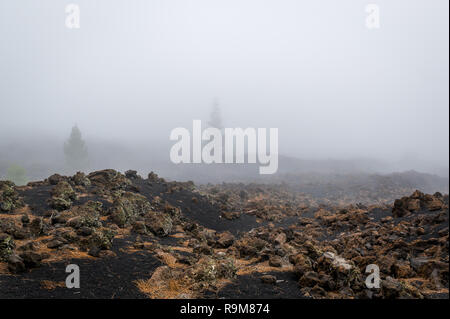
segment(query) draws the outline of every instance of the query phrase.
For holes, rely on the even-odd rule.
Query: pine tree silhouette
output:
[[[82,170],[87,169],[88,165],[88,152],[84,141],[82,138],[81,132],[77,126],[75,125],[72,129],[70,137],[64,145],[64,150],[66,162],[70,169],[75,170]]]
[[[221,112],[218,101],[216,98],[213,102],[212,109],[210,114],[210,118],[208,122],[209,126],[213,128],[217,128],[220,130],[223,128]]]
[[[223,133],[224,128],[223,126],[221,110],[219,105],[219,101],[216,97],[213,101],[212,107],[208,124],[210,128],[215,128],[219,130]],[[223,134],[222,136],[221,145],[220,149],[216,149],[215,152],[221,152],[222,154],[222,160],[223,162],[225,158],[223,153],[225,140]],[[207,141],[202,141],[203,145],[207,144]]]

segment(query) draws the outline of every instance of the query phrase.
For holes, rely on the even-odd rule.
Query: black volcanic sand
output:
[[[62,262],[48,264],[44,263],[40,267],[18,276],[0,275],[0,298],[95,298],[107,299],[114,298],[148,298],[139,291],[134,282],[139,279],[148,279],[154,270],[161,265],[160,261],[147,252],[125,253],[119,250],[129,243],[123,239],[114,239],[112,250],[116,253],[117,257],[111,257],[91,259],[74,259]],[[41,287],[41,281],[65,282],[66,278],[69,274],[65,272],[66,266],[70,264],[77,264],[80,268],[80,289],[60,287],[50,290]]]
[[[196,222],[203,226],[220,232],[228,230],[235,235],[241,232],[245,232],[264,224],[262,223],[256,223],[256,217],[244,214],[238,220],[229,220],[222,218],[219,208],[213,205],[201,195],[184,189],[171,193],[167,193],[168,186],[164,183],[155,183],[142,179],[131,180],[137,191],[151,201],[158,196],[172,205],[178,207],[182,207],[182,214],[188,219]],[[42,216],[44,212],[52,209],[48,204],[48,199],[51,198],[51,191],[54,186],[42,185],[36,186],[30,189],[19,191],[24,200],[30,207],[34,215]],[[101,201],[106,209],[112,205],[99,196],[91,196],[81,197],[74,201],[73,206],[81,205],[90,200]],[[194,203],[192,199],[195,197],[198,200]],[[94,189],[89,186],[88,191]]]
[[[157,195],[168,202],[173,206],[182,207],[182,212],[184,216],[190,220],[197,222],[203,226],[220,232],[223,231],[229,231],[235,235],[241,232],[245,232],[262,225],[257,223],[255,218],[256,217],[244,214],[237,220],[229,220],[222,218],[219,208],[213,205],[200,194],[185,190],[183,190],[171,193],[167,193],[167,186],[159,183],[150,183],[146,180],[141,179],[137,179],[132,182],[139,189],[139,193],[151,200]],[[195,202],[192,200],[194,197],[198,200]]]
[[[52,209],[48,203],[48,201],[51,197],[51,190],[56,186],[43,185],[38,186],[34,186],[33,188],[24,190],[19,190],[20,197],[23,197],[24,202],[28,204],[34,215],[39,216],[43,216],[44,213]],[[82,205],[90,200],[103,202],[102,203],[105,209],[111,206],[111,204],[102,198],[98,196],[91,196],[86,196],[80,197],[73,201],[73,206]],[[89,191],[93,189],[92,187],[87,188]]]
[[[163,264],[150,251],[126,252],[125,247],[130,246],[135,242],[136,235],[131,235],[124,239],[114,238],[112,250],[118,256],[92,259],[75,259],[52,263],[43,263],[40,267],[20,275],[0,275],[0,298],[147,298],[147,296],[139,291],[135,283],[136,280],[150,278],[155,269]],[[181,208],[183,217],[218,232],[229,231],[239,238],[241,234],[249,231],[254,228],[267,225],[266,221],[258,223],[255,216],[243,214],[236,220],[221,219],[221,210],[200,194],[183,188],[173,192],[168,192],[169,184],[141,179],[132,179],[134,190],[152,201],[157,195],[172,205]],[[261,279],[262,273],[255,273],[239,276],[217,292],[206,292],[204,298],[305,298],[301,295],[298,279],[293,272],[270,272],[279,282],[272,284],[263,283]],[[47,201],[51,196],[51,191],[54,186],[40,185],[19,192],[31,209],[34,216],[41,216],[50,209]],[[67,264],[77,264],[80,268],[81,289],[70,289],[60,287],[50,290],[42,287],[42,281],[64,282],[68,275],[65,271]],[[438,232],[448,226],[448,209],[445,216],[447,221],[432,229],[425,225],[425,234],[406,238],[407,242],[417,239],[439,238]],[[87,187],[90,196],[81,197],[72,204],[80,205],[90,200],[101,201],[107,209],[111,204],[101,197],[92,193],[93,187]],[[393,214],[389,210],[377,208],[368,212],[369,218],[376,222]],[[286,217],[281,221],[272,224],[286,228],[297,223],[299,217]],[[326,227],[323,225],[324,233],[322,240],[331,240],[338,237],[341,232],[353,231],[344,227],[337,229],[330,235],[325,234]],[[174,245],[178,239],[171,237],[149,239],[149,241],[155,240],[162,245]],[[395,219],[395,223],[405,220],[411,220],[423,214],[436,215],[438,213],[420,212],[412,215]],[[315,209],[311,208],[300,217],[314,218]]]
[[[151,252],[143,251],[130,254],[123,252],[119,249],[134,241],[135,236],[129,236],[130,243],[123,239],[114,239],[112,250],[116,253],[117,257],[111,257],[91,259],[74,259],[62,262],[52,263],[43,263],[40,267],[20,275],[0,275],[0,298],[133,298],[147,298],[144,294],[139,291],[134,282],[139,279],[148,279],[161,263]],[[182,207],[183,216],[208,228],[218,231],[228,230],[236,235],[262,225],[257,223],[255,217],[243,214],[238,220],[228,220],[221,218],[219,209],[211,204],[201,195],[184,189],[171,193],[167,193],[167,186],[163,183],[152,183],[142,179],[134,179],[133,184],[139,193],[150,200],[158,196],[175,206]],[[21,190],[20,194],[31,209],[33,215],[41,216],[47,211],[51,209],[47,202],[51,195],[51,191],[54,186],[40,185],[31,189]],[[81,289],[72,289],[57,287],[51,290],[46,289],[41,286],[41,281],[64,282],[69,273],[65,273],[65,269],[68,264],[77,264],[80,268]],[[89,200],[101,201],[107,207],[112,205],[99,196],[95,196],[80,197],[72,205],[81,205]],[[174,244],[177,240],[171,237],[159,238],[160,245]],[[193,196],[198,199],[194,204]],[[93,190],[89,186],[89,191]]]
[[[263,283],[260,278],[265,274],[261,273],[254,273],[247,275],[241,275],[230,284],[221,289],[217,294],[209,296],[207,297],[218,298],[228,298],[251,299],[269,299],[267,298],[276,299],[280,298],[287,299],[295,299],[304,298],[299,291],[298,279],[293,272],[268,272],[267,274],[271,275],[275,276],[279,282],[273,284]]]

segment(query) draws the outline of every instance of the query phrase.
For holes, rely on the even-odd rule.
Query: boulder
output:
[[[294,268],[296,273],[299,277],[303,276],[305,273],[312,270],[312,262],[310,258],[301,253],[299,253],[295,255],[291,255],[288,260],[295,266]]]
[[[18,256],[14,254],[10,256],[9,256],[7,261],[8,265],[8,270],[13,273],[21,273],[26,271],[26,267],[22,259]]]
[[[15,247],[15,243],[11,235],[5,234],[0,234],[0,261],[7,261],[8,259],[13,253]]]
[[[441,200],[433,196],[433,197],[426,201],[424,201],[424,206],[427,210],[432,211],[440,210],[443,208],[444,204]]]
[[[59,183],[63,181],[67,181],[68,179],[68,178],[59,174],[54,174],[47,178],[47,182],[51,185],[57,185]]]
[[[66,242],[60,239],[55,239],[51,240],[51,241],[47,243],[47,247],[51,249],[55,249],[60,247],[64,245]]]
[[[148,231],[144,221],[137,221],[132,224],[132,231],[138,234],[147,234]]]
[[[216,246],[220,248],[227,248],[233,244],[235,240],[235,237],[229,232],[224,232],[219,235],[217,240],[216,242]]]
[[[221,216],[226,219],[228,220],[232,220],[237,219],[241,216],[241,213],[239,212],[222,212]]]
[[[381,287],[383,296],[387,299],[391,299],[398,298],[402,292],[403,288],[402,284],[397,280],[389,276],[387,277],[381,281]]]
[[[48,231],[50,227],[44,220],[42,217],[38,217],[34,219],[33,219],[29,226],[29,228],[32,234],[36,236],[40,236],[46,234]]]
[[[42,260],[44,259],[42,255],[32,251],[25,251],[19,255],[26,267],[27,268],[35,268],[40,266]]]
[[[126,179],[127,178],[132,180],[134,179],[138,179],[139,177],[136,170],[129,170],[125,172]]]
[[[110,219],[120,227],[124,227],[131,224],[136,221],[138,217],[142,217],[150,211],[152,207],[146,198],[142,195],[130,192],[125,192],[117,196],[112,205],[109,211]]]
[[[86,241],[83,241],[84,245],[89,249],[94,248],[98,248],[102,250],[108,250],[112,248],[112,245],[115,234],[115,232],[107,228],[103,228],[105,229],[96,229],[93,233],[93,234],[88,237],[87,237]]]
[[[305,273],[304,273],[302,277],[300,278],[299,283],[301,287],[313,287],[316,285],[320,283],[320,278],[318,273],[313,271],[309,271]]]
[[[283,232],[281,233],[279,233],[274,239],[275,243],[279,245],[281,245],[285,243],[287,238],[286,234]]]
[[[281,257],[279,256],[271,256],[269,260],[269,265],[273,267],[282,267],[283,262]]]
[[[0,212],[10,212],[18,208],[23,206],[24,204],[17,191],[16,191],[14,183],[9,181],[0,181]]]
[[[60,181],[52,190],[52,197],[49,201],[49,205],[53,208],[59,211],[65,210],[70,208],[74,200],[78,199],[77,198],[76,194],[68,182],[64,181]]]
[[[109,190],[123,190],[130,185],[131,185],[131,181],[122,174],[112,169],[107,169],[98,171],[91,173],[87,176],[91,183],[96,186],[102,188]]]
[[[275,276],[271,275],[264,275],[260,277],[260,279],[263,283],[268,284],[276,284],[277,279],[276,278]]]
[[[345,270],[350,270],[354,267],[351,262],[337,255],[332,252],[325,252],[322,256],[325,260],[329,261],[335,268],[341,268]]]
[[[84,187],[92,185],[89,179],[85,174],[81,172],[77,172],[74,176],[71,177],[71,181],[72,181],[74,185],[79,186],[84,186]]]
[[[145,217],[145,225],[151,232],[157,236],[163,237],[168,235],[171,231],[173,226],[171,217],[164,213],[160,212],[148,211]]]

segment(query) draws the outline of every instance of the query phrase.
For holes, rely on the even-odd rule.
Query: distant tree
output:
[[[216,98],[213,103],[212,108],[210,115],[210,120],[209,118],[208,124],[211,126],[209,127],[217,128],[221,130],[223,128],[221,112],[218,101]]]
[[[208,123],[209,127],[218,129],[222,132],[224,128],[223,126],[221,110],[219,104],[218,99],[214,99],[212,106]],[[221,152],[222,154],[222,160],[224,160],[225,159],[223,151],[225,140],[224,136],[222,135],[221,145],[221,149],[215,149],[214,153],[215,152]],[[205,145],[210,141],[202,141],[203,145]]]
[[[87,169],[88,165],[88,153],[87,148],[83,139],[81,132],[77,126],[73,126],[69,139],[65,142],[64,146],[64,150],[66,162],[69,167],[74,170],[83,170]]]
[[[26,176],[26,170],[22,167],[18,165],[14,164],[7,169],[7,174],[6,179],[15,183],[16,185],[21,186],[27,184],[28,180]]]

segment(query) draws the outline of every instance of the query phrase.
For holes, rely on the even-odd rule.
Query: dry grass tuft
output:
[[[0,263],[0,274],[7,274],[9,273],[7,263],[1,262]]]
[[[193,249],[189,247],[173,246],[167,246],[171,249],[172,249],[176,251],[180,251],[185,252],[192,253]]]
[[[294,267],[292,265],[288,266],[278,267],[273,267],[269,265],[268,261],[267,261],[261,263],[255,264],[256,259],[247,260],[235,259],[237,269],[237,275],[247,275],[253,273],[257,273],[278,272],[282,272],[293,271]]]
[[[188,281],[183,278],[177,279],[161,280],[155,279],[153,275],[151,279],[145,280],[139,280],[135,282],[139,290],[150,298],[153,299],[180,299],[191,298],[195,295],[192,290],[192,285]]]
[[[29,206],[30,205],[25,205],[25,206],[18,208],[17,207],[14,211],[15,214],[21,214],[19,215],[27,214],[31,214],[32,212]]]
[[[183,266],[177,263],[177,259],[175,257],[168,253],[158,250],[157,252],[156,250],[157,257],[162,260],[165,264],[171,268],[178,268]]]
[[[43,280],[42,282],[41,280],[41,286],[43,289],[52,290],[59,287],[61,288],[65,288],[66,286],[64,282],[56,282],[47,280]]]
[[[170,235],[170,237],[175,238],[184,238],[185,236],[185,234],[183,233],[177,233]]]

